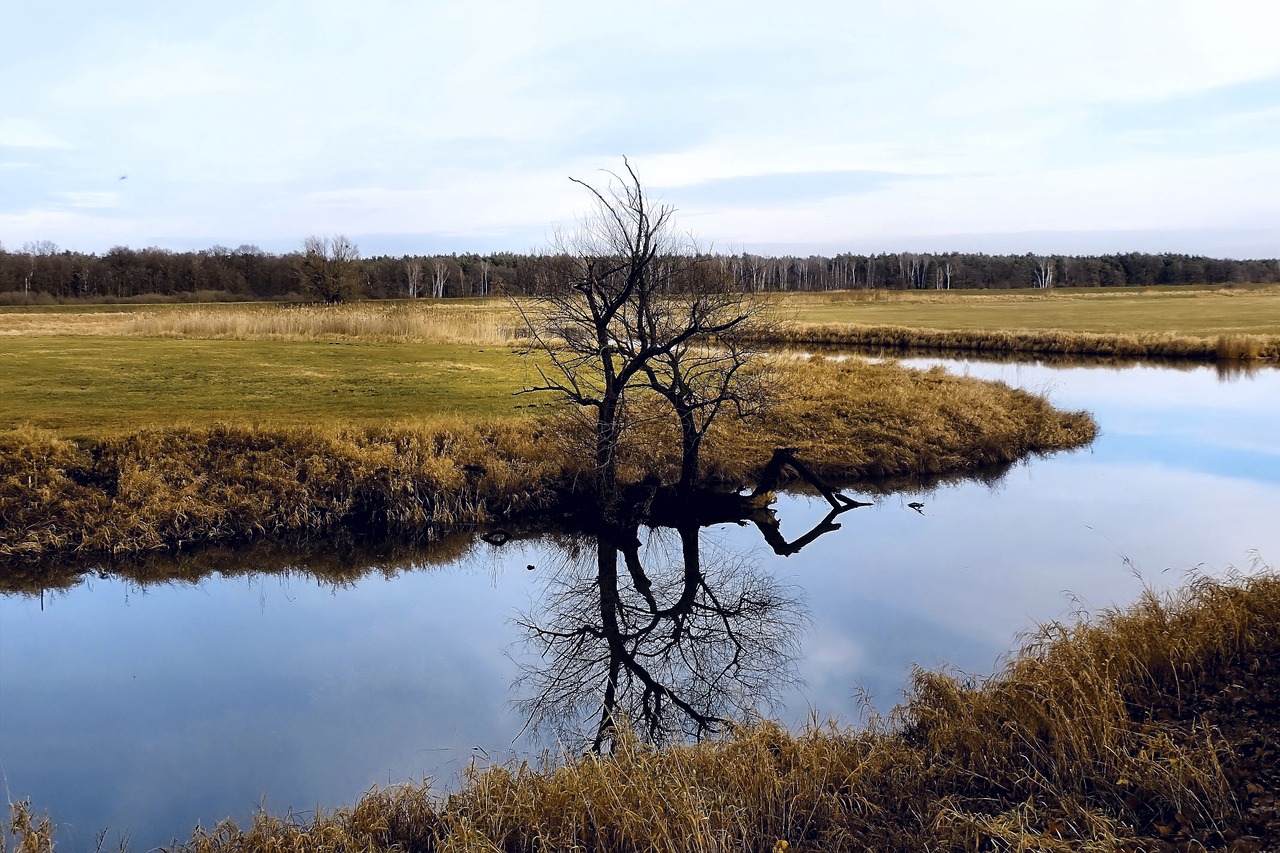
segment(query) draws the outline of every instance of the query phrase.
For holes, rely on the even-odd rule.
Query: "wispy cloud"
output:
[[[66,141],[49,131],[37,121],[23,118],[0,118],[0,147],[25,148],[66,149],[72,148]]]
[[[66,204],[74,208],[97,209],[104,209],[117,207],[119,197],[117,193],[111,192],[59,192],[54,194],[58,198],[64,200]]]

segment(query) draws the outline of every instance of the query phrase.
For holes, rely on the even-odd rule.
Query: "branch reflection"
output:
[[[734,721],[773,711],[783,690],[797,681],[796,659],[808,615],[795,590],[759,568],[749,556],[732,550],[723,537],[705,531],[708,525],[730,521],[755,524],[776,553],[790,555],[825,533],[840,529],[835,517],[859,505],[852,502],[836,507],[811,530],[791,542],[784,538],[771,508],[757,507],[728,518],[721,512],[669,526],[628,525],[570,539],[562,546],[563,562],[549,575],[541,602],[520,620],[531,655],[524,657],[518,705],[534,730],[598,752],[611,750],[620,727],[629,726],[643,739],[658,745],[682,739],[698,739],[728,728]]]

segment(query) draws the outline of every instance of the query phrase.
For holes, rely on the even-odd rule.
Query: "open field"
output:
[[[25,424],[53,430],[70,437],[98,437],[151,427],[236,422],[292,426],[326,424],[371,424],[432,414],[483,417],[511,416],[529,401],[511,395],[522,386],[523,365],[509,348],[448,344],[286,341],[278,340],[176,340],[172,338],[0,336],[0,430]]]
[[[768,342],[779,345],[840,344],[879,347],[924,347],[933,349],[1231,360],[1280,358],[1280,286],[1219,288],[1067,289],[1008,291],[854,291],[773,295],[767,300],[784,324]],[[516,343],[521,325],[513,306],[503,298],[362,303],[338,307],[259,304],[159,305],[0,308],[0,339],[35,335],[226,340],[466,344],[489,347]]]
[[[546,413],[534,396],[517,396],[532,368],[509,343],[506,303],[355,305],[332,309],[240,305],[80,314],[0,315],[0,402],[0,554],[36,560],[54,554],[134,553],[290,534],[313,535],[351,529],[437,538],[461,527],[549,505],[580,481],[581,425]],[[1057,412],[1039,398],[998,385],[883,365],[778,359],[769,366],[786,388],[766,415],[746,425],[722,418],[703,457],[705,476],[718,484],[745,485],[777,446],[797,446],[806,462],[834,480],[954,474],[1007,464],[1027,454],[1081,445],[1093,439],[1094,425],[1086,414]],[[630,481],[678,467],[673,423],[653,421],[626,437],[621,458]]]
[[[1062,289],[1006,291],[843,291],[772,295],[781,315],[803,324],[849,323],[959,330],[1069,331],[1114,334],[1175,334],[1207,337],[1225,334],[1280,335],[1280,286],[1251,287]],[[511,341],[520,324],[507,299],[496,297],[484,299],[369,302],[337,307],[285,306],[268,303],[216,303],[197,305],[115,305],[0,307],[0,336],[31,334],[112,335],[260,339],[313,339],[328,336],[357,336],[367,340],[420,340],[484,343]]]
[[[368,305],[329,309],[307,306],[221,304],[195,307],[174,305],[114,307],[109,311],[0,311],[0,430],[26,424],[77,437],[102,436],[149,427],[233,422],[284,425],[369,424],[428,415],[498,417],[516,414],[529,402],[512,394],[523,386],[524,368],[510,346],[515,318],[504,301]]]
[[[893,350],[971,351],[1002,355],[1019,354],[1210,360],[1241,363],[1280,359],[1280,287],[1237,290],[1024,291],[1015,293],[871,292],[790,295],[780,310],[791,309],[791,321],[782,323],[764,342],[777,345],[866,347]]]
[[[1280,336],[1280,287],[1147,289],[988,291],[842,292],[830,294],[788,294],[782,305],[795,311],[797,321],[804,324],[856,323],[862,325],[908,326],[947,330],[983,330],[1073,331],[1103,334],[1174,334],[1206,337],[1236,334]]]
[[[1273,697],[1280,682],[1280,579],[1269,573],[1231,582],[1199,578],[1167,598],[1149,594],[1133,606],[1080,623],[1046,625],[993,677],[977,685],[950,673],[919,671],[905,702],[891,716],[854,729],[833,724],[790,733],[771,723],[748,724],[723,739],[657,750],[624,738],[614,756],[551,756],[540,766],[512,764],[474,770],[458,792],[436,795],[425,783],[372,791],[351,808],[312,817],[261,815],[244,829],[228,822],[198,831],[176,850],[200,853],[380,850],[462,851],[641,850],[701,853],[854,850],[1214,851],[1255,852],[1273,849],[1280,825],[1275,789],[1280,777],[1280,715]],[[56,843],[57,829],[18,802],[11,822],[24,850],[45,853]]]

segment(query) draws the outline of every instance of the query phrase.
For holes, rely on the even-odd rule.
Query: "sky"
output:
[[[755,2],[435,0],[228,0],[2,1],[6,48],[0,55],[0,243],[12,252],[35,240],[99,254],[116,245],[184,250],[252,244],[276,253],[297,249],[308,235],[346,234],[366,255],[539,250],[591,208],[589,196],[570,176],[601,186],[628,161],[653,196],[676,208],[676,225],[713,251],[803,255],[902,251],[1073,254],[1143,251],[1280,258],[1280,4],[1269,0],[948,0]]]

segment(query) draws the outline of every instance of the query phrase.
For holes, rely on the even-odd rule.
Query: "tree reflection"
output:
[[[807,614],[793,589],[761,569],[748,557],[729,549],[723,538],[702,533],[708,525],[730,520],[715,514],[664,527],[616,526],[571,540],[563,547],[564,561],[548,578],[546,592],[537,608],[519,621],[537,658],[523,665],[521,707],[533,729],[600,751],[610,750],[619,727],[630,726],[643,738],[658,745],[680,739],[696,739],[724,730],[734,721],[772,710],[783,690],[797,680],[795,663]],[[848,502],[836,507],[809,532],[791,543],[783,537],[771,509],[759,508],[731,520],[757,525],[777,554],[791,554],[823,534],[840,528],[834,518],[859,504]]]

